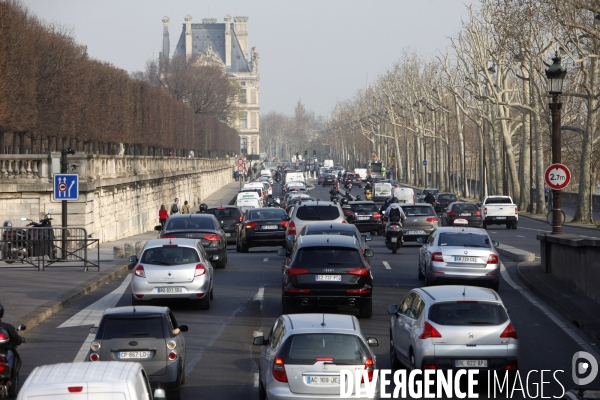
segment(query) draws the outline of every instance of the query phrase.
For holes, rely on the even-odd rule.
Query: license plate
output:
[[[361,216],[357,217],[357,220],[369,220],[370,218],[370,216]]]
[[[341,275],[316,275],[316,281],[341,281]]]
[[[118,358],[121,359],[147,359],[151,358],[151,352],[149,351],[130,351],[128,352],[119,352],[118,354]]]
[[[459,256],[455,256],[454,259],[454,261],[463,262],[475,262],[478,260],[477,257],[471,257]]]
[[[265,225],[261,227],[263,228],[261,229],[267,230],[271,230],[278,229],[278,225]]]
[[[338,376],[304,376],[306,384],[311,385],[340,385],[340,377]]]
[[[460,216],[471,216],[471,213],[461,213]]]
[[[413,231],[407,231],[408,236],[409,235],[424,234],[425,234],[425,231],[421,230],[415,230]]]
[[[487,360],[455,360],[455,366],[458,368],[487,368],[488,364]]]
[[[396,237],[392,237],[391,240],[392,244],[393,243],[397,242],[398,238]]]
[[[231,233],[225,233],[226,237],[230,237],[231,235]]]
[[[506,219],[506,217],[496,217],[496,219],[501,220]]]
[[[158,293],[181,293],[183,292],[182,287],[162,287],[158,288]]]

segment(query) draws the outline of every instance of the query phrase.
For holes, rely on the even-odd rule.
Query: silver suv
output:
[[[287,251],[290,252],[293,247],[297,234],[301,231],[304,226],[313,222],[326,222],[347,223],[342,210],[339,204],[335,202],[325,201],[312,201],[304,204],[300,204],[295,207],[289,217],[286,216],[281,218],[288,221],[286,236],[286,243]]]
[[[259,398],[272,400],[340,398],[340,370],[368,370],[370,381],[376,368],[376,358],[370,347],[379,345],[377,338],[367,338],[363,335],[358,321],[354,316],[318,313],[320,314],[309,314],[282,315],[276,321],[267,338],[260,336],[254,338],[253,345],[264,346],[260,356],[259,371]],[[368,396],[363,382],[360,386],[360,392],[357,397],[354,389],[351,397],[363,399],[379,399],[379,384],[375,385],[375,396]]]

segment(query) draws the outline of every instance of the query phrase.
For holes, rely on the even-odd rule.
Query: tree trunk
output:
[[[465,164],[465,151],[463,131],[463,125],[460,116],[460,111],[458,103],[458,98],[457,100],[455,96],[455,110],[456,124],[458,139],[459,173],[461,180],[460,179],[461,184],[459,189],[461,196],[466,197],[467,195],[466,187]]]

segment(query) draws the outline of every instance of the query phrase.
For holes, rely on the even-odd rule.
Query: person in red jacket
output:
[[[169,216],[165,205],[163,204],[162,204],[159,211],[159,223],[164,227],[166,221]]]

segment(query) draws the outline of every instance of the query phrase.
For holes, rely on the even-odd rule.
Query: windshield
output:
[[[169,218],[167,222],[166,230],[214,230],[215,226],[211,218],[198,218],[187,217],[183,218]]]
[[[164,335],[162,323],[162,318],[159,316],[144,318],[133,318],[130,316],[125,316],[121,317],[107,317],[103,323],[103,331],[101,336],[103,340],[127,338],[134,338],[138,337],[143,338],[164,338]]]
[[[444,200],[453,201],[457,199],[457,196],[453,194],[441,194],[438,196],[438,200]]]
[[[435,212],[432,207],[428,206],[403,206],[400,208],[402,208],[406,216],[436,216]]]
[[[299,250],[294,260],[293,265],[311,269],[319,268],[319,270],[325,267],[337,265],[352,266],[362,266],[362,263],[358,249],[342,247],[307,247]]]
[[[318,206],[305,206],[299,207],[296,213],[296,218],[303,220],[325,221],[329,220],[333,220],[341,218],[340,212],[338,208],[334,206]]]
[[[282,347],[280,354],[285,364],[296,365],[314,365],[318,358],[331,358],[333,363],[339,365],[363,365],[368,354],[364,344],[357,336],[341,334],[297,334],[288,338]]]
[[[143,254],[140,262],[150,264],[171,266],[192,263],[200,262],[197,250],[195,248],[187,247],[181,247],[174,245],[167,247],[159,247],[147,249]]]
[[[473,301],[473,302],[466,301],[464,302],[451,302],[437,303],[431,306],[428,315],[428,319],[437,324],[444,325],[464,326],[467,325],[499,325],[504,323],[509,319],[506,311],[502,305],[495,303],[489,303]]]
[[[238,218],[241,214],[238,208],[234,208],[224,208],[222,209],[218,208],[208,209],[205,213],[214,215],[218,219],[231,219]]]
[[[378,212],[379,208],[374,204],[351,204],[350,206],[355,213],[374,213]]]
[[[441,233],[439,237],[438,242],[439,246],[475,247],[491,248],[490,240],[487,234],[469,233],[458,231],[456,232],[449,232]]]

